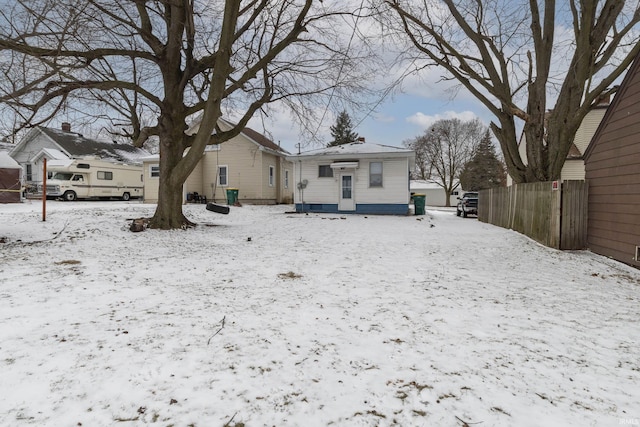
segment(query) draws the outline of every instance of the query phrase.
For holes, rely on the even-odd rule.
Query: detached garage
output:
[[[16,203],[21,202],[22,182],[22,168],[14,159],[10,157],[8,153],[2,151],[0,154],[0,203]]]

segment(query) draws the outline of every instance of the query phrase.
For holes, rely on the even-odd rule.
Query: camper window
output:
[[[97,174],[97,179],[102,180],[113,180],[113,172],[102,171],[98,171]]]
[[[65,181],[71,180],[71,179],[73,175],[72,173],[58,172],[56,172],[52,177],[52,179],[60,180]]]

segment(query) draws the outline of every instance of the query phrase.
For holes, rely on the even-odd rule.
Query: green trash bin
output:
[[[424,194],[414,194],[413,196],[415,211],[415,215],[425,215],[426,195]]]
[[[227,201],[228,205],[232,205],[238,201],[238,196],[239,190],[234,188],[228,188],[226,191]]]

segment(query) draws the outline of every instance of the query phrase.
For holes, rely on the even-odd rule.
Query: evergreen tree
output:
[[[460,175],[460,182],[463,189],[467,191],[476,191],[506,185],[506,169],[504,164],[497,156],[488,129],[476,149],[472,158],[464,167]]]
[[[351,122],[351,118],[346,111],[342,111],[337,117],[336,124],[330,127],[332,138],[333,136],[333,141],[328,144],[329,147],[341,145],[354,142],[358,139],[358,134],[352,131],[353,126]]]

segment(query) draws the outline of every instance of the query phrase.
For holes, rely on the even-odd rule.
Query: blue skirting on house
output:
[[[357,204],[355,211],[340,211],[337,204],[309,203],[302,204],[298,203],[296,205],[296,212],[323,213],[358,214],[399,215],[407,215],[409,212],[409,204]]]

